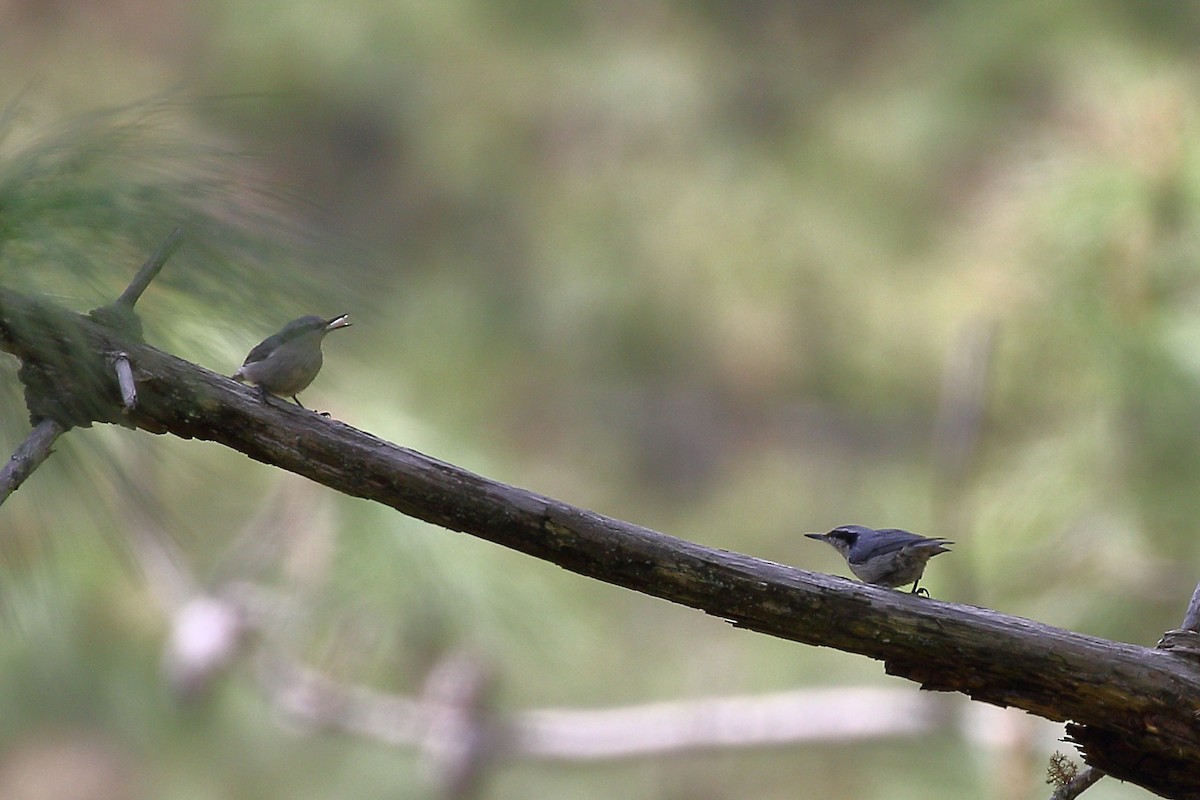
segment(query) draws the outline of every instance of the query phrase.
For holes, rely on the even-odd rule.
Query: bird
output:
[[[269,394],[290,398],[300,407],[305,408],[296,395],[312,383],[323,365],[322,340],[328,333],[352,325],[346,313],[327,319],[312,315],[303,316],[289,322],[277,333],[262,341],[251,350],[243,363],[231,377],[235,380],[257,385],[265,403]]]
[[[926,537],[902,529],[888,528],[876,530],[860,525],[843,525],[824,533],[805,533],[806,537],[826,542],[839,552],[847,561],[852,573],[865,583],[894,588],[912,583],[912,593],[928,595],[928,591],[918,586],[929,559],[938,554],[951,551],[945,546],[955,543],[947,539]]]

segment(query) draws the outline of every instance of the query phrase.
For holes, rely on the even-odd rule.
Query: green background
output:
[[[298,314],[351,312],[355,326],[326,340],[326,368],[302,399],[353,425],[476,472],[701,543],[810,569],[847,574],[835,552],[799,536],[849,522],[901,527],[958,541],[926,574],[934,597],[987,606],[1089,634],[1149,645],[1178,624],[1199,574],[1200,286],[1196,214],[1200,12],[1189,4],[977,2],[826,3],[425,1],[132,2],[0,3],[0,285],[45,294],[81,312],[110,301],[175,223],[190,237],[140,303],[149,341],[227,375],[252,345]],[[591,707],[812,687],[880,685],[913,690],[870,660],[771,639],[330,493],[216,446],[115,429],[75,430],[0,514],[0,788],[5,797],[38,797],[38,779],[93,774],[91,798],[430,797],[413,752],[279,723],[246,660],[186,708],[173,703],[158,671],[169,620],[137,560],[138,530],[169,541],[198,582],[257,581],[291,598],[274,636],[292,654],[332,676],[389,691],[415,692],[441,654],[463,647],[496,670],[498,710]],[[977,729],[858,745],[812,745],[574,765],[503,763],[490,772],[482,796],[498,798],[1038,798],[1055,731],[1014,714]],[[14,358],[0,358],[0,444],[11,451],[28,430]],[[978,419],[954,427],[938,407],[979,390]],[[1088,793],[1099,800],[1147,795],[1109,780]]]

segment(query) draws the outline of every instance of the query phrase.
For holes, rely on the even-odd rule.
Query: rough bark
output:
[[[257,460],[302,475],[342,493],[372,500],[439,526],[472,534],[593,578],[705,611],[739,626],[786,639],[858,653],[884,661],[887,671],[940,691],[959,691],[984,702],[1021,708],[1048,719],[1073,722],[1070,731],[1090,764],[1166,797],[1200,799],[1200,670],[1190,656],[1081,635],[987,609],[922,598],[705,547],[491,480],[383,440],[345,424],[283,403],[264,403],[251,388],[148,346],[122,340],[94,320],[0,289],[0,348],[18,355],[40,380],[32,393],[34,419],[50,415],[65,424],[81,424],[79,413],[152,431],[219,442]],[[138,407],[123,415],[115,376],[100,367],[116,351],[128,353],[136,379]],[[54,417],[64,407],[74,416]],[[58,397],[75,398],[65,407]],[[78,376],[87,376],[82,392]]]

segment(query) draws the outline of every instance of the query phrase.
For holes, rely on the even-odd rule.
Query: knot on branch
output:
[[[88,313],[89,318],[110,330],[122,338],[137,343],[145,343],[142,323],[131,305],[118,301],[107,305],[96,308]]]
[[[1193,661],[1200,661],[1200,634],[1193,630],[1178,629],[1167,631],[1156,645],[1156,649],[1167,651],[1179,655],[1188,657]]]
[[[53,327],[42,320],[26,341],[34,345],[20,354],[22,363],[17,378],[23,383],[26,406],[34,425],[45,419],[54,420],[65,428],[90,427],[93,422],[121,422],[120,395],[113,372],[105,356],[92,350],[82,336],[69,336],[70,328]],[[26,322],[37,322],[32,318],[27,318]]]

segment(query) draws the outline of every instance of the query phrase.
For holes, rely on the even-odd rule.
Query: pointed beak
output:
[[[824,541],[827,539],[827,534],[821,533],[805,533],[804,535],[805,537]]]
[[[326,332],[332,331],[341,328],[350,326],[351,324],[348,314],[342,314],[327,321],[325,328]]]

